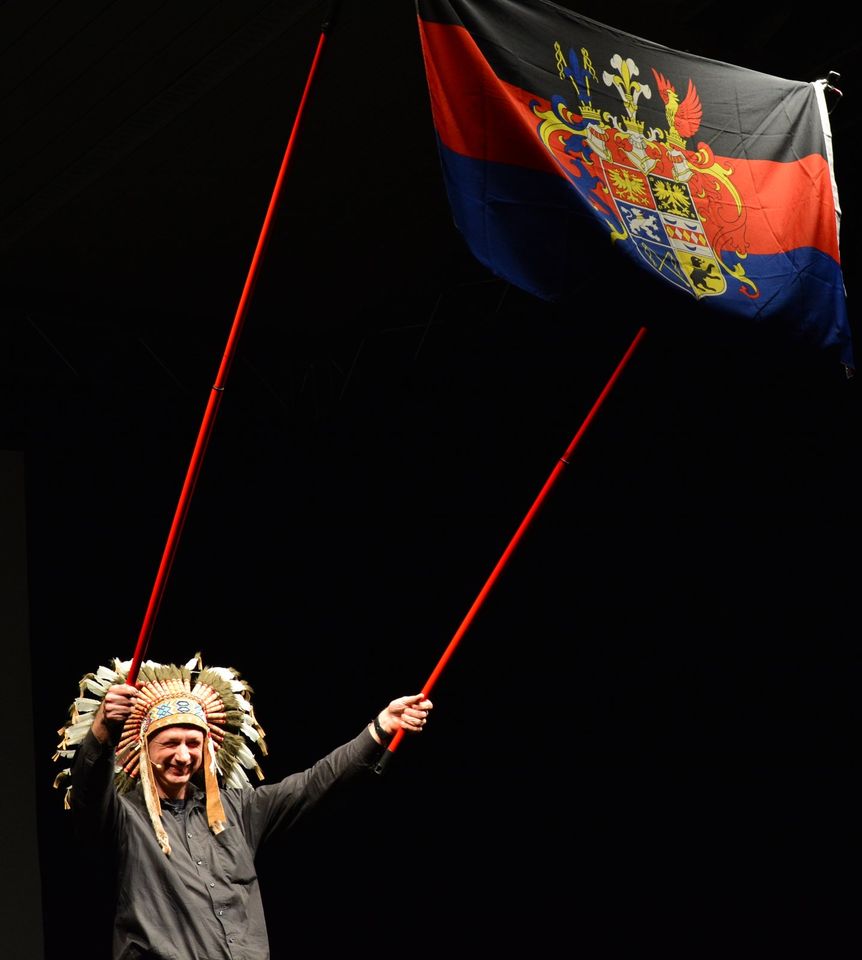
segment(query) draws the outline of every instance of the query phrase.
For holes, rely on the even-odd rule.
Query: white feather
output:
[[[260,736],[259,732],[254,726],[247,722],[243,722],[242,727],[242,731],[243,735],[255,743],[259,742]]]
[[[233,681],[236,675],[233,669],[221,667],[208,667],[207,669],[224,681],[230,683]]]
[[[87,733],[91,729],[92,724],[88,722],[85,724],[79,723],[66,728],[64,735],[64,742],[69,745],[82,743]]]
[[[244,767],[248,769],[254,768],[257,764],[252,752],[246,744],[241,743],[237,753],[237,758],[242,765]]]
[[[230,786],[242,789],[251,788],[251,784],[249,780],[241,766],[234,766],[226,778],[226,783]]]

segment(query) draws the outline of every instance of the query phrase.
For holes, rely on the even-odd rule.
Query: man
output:
[[[251,786],[245,771],[253,770],[263,778],[253,752],[266,753],[264,735],[251,706],[251,689],[235,670],[204,667],[199,655],[183,666],[144,663],[134,686],[124,682],[130,665],[117,662],[84,677],[55,758],[71,759],[71,766],[57,777],[55,787],[67,781],[66,803],[83,838],[106,845],[111,853],[117,890],[113,939],[113,960],[267,960],[269,945],[254,860],[261,843],[293,825],[333,789],[374,768],[395,732],[414,734],[423,730],[433,704],[420,694],[398,698],[378,713],[355,737],[306,769],[271,785]]]

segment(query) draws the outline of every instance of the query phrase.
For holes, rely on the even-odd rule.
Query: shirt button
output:
[[[210,882],[210,887],[214,887],[215,885],[215,883],[214,882]]]
[[[198,860],[196,861],[197,865],[201,865],[202,861],[200,860]]]
[[[223,914],[223,910],[219,910],[218,913],[219,916],[222,916]]]
[[[190,833],[187,834],[188,839],[192,839],[192,834]]]

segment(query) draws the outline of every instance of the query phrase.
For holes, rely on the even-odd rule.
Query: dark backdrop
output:
[[[323,58],[282,206],[149,650],[154,659],[232,663],[251,680],[270,749],[268,780],[303,766],[350,735],[392,697],[419,690],[641,324],[649,331],[432,693],[438,708],[425,735],[402,744],[387,774],[339,801],[260,862],[274,951],[371,949],[584,950],[619,938],[702,954],[722,936],[791,943],[836,937],[855,909],[858,827],[856,580],[858,389],[833,363],[745,329],[706,327],[700,314],[622,289],[614,273],[580,280],[609,307],[588,323],[506,287],[475,264],[452,226],[438,169],[412,4],[346,5]],[[136,5],[134,15],[97,2],[68,9],[4,4],[10,111],[3,224],[4,447],[26,461],[30,633],[42,902],[47,960],[68,955],[70,941],[102,957],[110,930],[100,883],[73,847],[50,756],[81,674],[133,650],[177,498],[318,35],[321,4]],[[694,13],[674,4],[660,32],[649,13],[620,12],[619,24],[635,33],[766,72],[811,80],[837,68],[846,91],[832,118],[843,215],[842,255],[855,327],[854,45],[827,23],[802,33],[790,17],[746,11],[745,22],[708,4]]]

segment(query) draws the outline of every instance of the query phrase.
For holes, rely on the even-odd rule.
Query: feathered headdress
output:
[[[217,834],[225,828],[226,820],[220,796],[217,774],[221,774],[226,785],[242,788],[252,788],[245,770],[254,770],[259,780],[264,777],[251,748],[266,756],[264,732],[256,720],[251,703],[252,689],[233,668],[204,667],[199,653],[184,666],[164,665],[148,660],[141,665],[136,684],[140,694],[130,715],[124,724],[115,755],[115,781],[118,794],[128,792],[140,779],[147,809],[161,847],[169,855],[170,847],[161,817],[161,810],[146,744],[149,736],[161,728],[178,724],[196,726],[205,732],[205,752],[203,765],[208,819],[211,830]],[[62,736],[53,760],[74,760],[78,748],[92,725],[96,713],[110,686],[125,683],[132,661],[121,662],[115,659],[110,667],[103,666],[81,678],[78,696],[69,708],[69,721],[57,732]],[[71,763],[55,777],[54,786],[59,789],[70,776]],[[66,785],[65,808],[70,807],[72,785]]]

